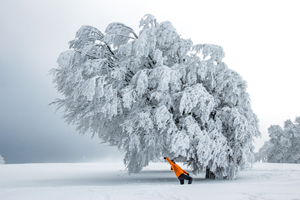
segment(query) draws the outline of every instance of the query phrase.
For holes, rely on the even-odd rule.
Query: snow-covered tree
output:
[[[300,117],[296,117],[294,124],[291,120],[287,120],[284,122],[284,126],[283,130],[279,125],[273,125],[268,129],[270,140],[265,143],[256,156],[256,160],[258,161],[262,160],[266,162],[277,163],[300,163]]]
[[[268,161],[268,155],[270,155],[272,150],[274,146],[270,141],[266,141],[264,144],[255,155],[255,161],[259,161],[266,162]]]
[[[55,100],[54,104],[64,108],[66,122],[76,124],[78,131],[83,133],[90,132],[94,135],[98,135],[103,141],[116,146],[125,153],[124,162],[129,172],[138,172],[151,161],[163,156],[168,156],[185,163],[192,168],[194,173],[207,169],[218,178],[226,177],[230,179],[236,178],[239,170],[250,166],[254,158],[252,140],[260,134],[258,130],[258,120],[251,108],[249,95],[246,91],[247,85],[240,75],[234,71],[229,69],[222,60],[225,55],[222,47],[210,44],[201,44],[193,45],[191,39],[182,39],[169,21],[158,23],[151,14],[145,16],[141,19],[139,35],[135,33],[133,29],[121,23],[112,23],[108,25],[104,33],[91,26],[82,26],[77,32],[74,40],[70,41],[70,50],[61,53],[58,59],[58,68],[52,70],[54,81],[59,92],[63,94],[64,98]]]
[[[5,164],[5,163],[4,159],[1,155],[0,153],[0,164]]]

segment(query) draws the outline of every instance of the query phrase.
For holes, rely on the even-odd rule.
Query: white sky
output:
[[[60,113],[53,115],[54,108],[46,108],[47,104],[59,96],[52,84],[52,77],[47,75],[50,69],[57,67],[56,60],[60,53],[68,49],[68,42],[73,39],[77,30],[83,25],[91,25],[103,32],[108,24],[112,22],[121,22],[131,27],[138,32],[139,21],[145,14],[152,13],[159,22],[170,21],[182,37],[192,39],[194,43],[206,43],[219,45],[223,47],[226,56],[224,60],[228,67],[238,72],[248,83],[248,92],[251,98],[252,108],[259,118],[262,137],[255,142],[256,150],[268,139],[268,126],[277,124],[283,126],[284,119],[293,119],[300,114],[300,97],[296,81],[299,74],[299,59],[300,34],[299,23],[300,15],[298,1],[247,1],[199,1],[143,0],[145,1],[131,0],[126,1],[120,0],[85,0],[81,1],[71,0],[25,0],[14,0],[8,1],[0,0],[0,97],[3,102],[0,106],[0,136],[9,129],[11,134],[15,134],[13,128],[17,122],[22,128],[22,134],[29,134],[28,137],[34,137],[43,130],[64,129]],[[39,123],[40,129],[32,130],[32,125]],[[74,127],[70,127],[67,132],[74,132]],[[59,140],[59,135],[52,135]]]

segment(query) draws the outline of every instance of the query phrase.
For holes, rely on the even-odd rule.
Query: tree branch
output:
[[[131,30],[132,34],[134,35],[136,39],[138,39],[138,35],[134,32],[132,28],[125,25],[123,26]]]
[[[126,37],[131,39],[135,39],[135,38],[128,36],[120,34],[112,34],[110,35],[114,35]]]

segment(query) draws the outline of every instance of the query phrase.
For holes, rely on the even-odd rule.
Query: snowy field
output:
[[[300,165],[292,164],[280,164],[258,163],[249,171],[242,171],[238,179],[233,181],[223,180],[204,180],[204,173],[197,176],[192,175],[194,179],[193,185],[180,185],[173,172],[169,170],[169,164],[165,163],[152,163],[141,172],[137,174],[128,174],[121,163],[85,163],[83,164],[30,164],[0,165],[0,200],[88,200],[92,199],[97,200],[107,199],[108,200],[128,199],[132,200],[137,199],[154,199],[158,200],[162,199],[183,200],[194,199],[209,200],[213,199],[230,200],[254,200],[258,199],[271,200],[300,200]]]

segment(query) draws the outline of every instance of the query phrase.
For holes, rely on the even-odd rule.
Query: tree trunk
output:
[[[213,172],[212,173],[208,167],[206,169],[206,174],[205,179],[215,179],[215,174]]]

